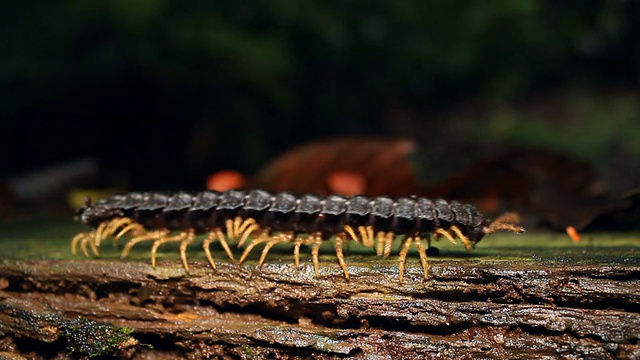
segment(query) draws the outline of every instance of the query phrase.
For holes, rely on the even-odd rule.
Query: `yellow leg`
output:
[[[230,239],[232,239],[235,237],[234,230],[234,224],[233,220],[229,219],[228,218],[225,222],[226,230],[226,237]]]
[[[243,221],[243,219],[239,217],[235,217],[234,219],[233,232],[233,237],[234,239],[238,237],[239,232],[238,232],[241,225]]]
[[[71,251],[74,256],[77,254],[77,246],[81,239],[86,236],[86,233],[82,233],[82,232],[77,234],[72,238],[71,245]]]
[[[239,241],[237,245],[239,249],[246,241],[251,234],[256,231],[260,229],[259,225],[255,224],[251,224],[244,230],[243,231],[242,236]]]
[[[279,243],[286,242],[290,242],[292,239],[294,235],[291,233],[287,233],[285,234],[280,234],[274,237],[269,241],[267,243],[263,249],[261,256],[258,263],[258,268],[261,268],[271,247]]]
[[[90,241],[89,240],[89,245],[91,249],[94,254],[94,255],[99,256],[99,252],[98,248],[94,242]]]
[[[104,233],[103,239],[109,236],[113,235],[122,227],[130,227],[129,230],[133,229],[140,228],[145,231],[143,227],[129,218],[117,218],[110,222],[108,226],[105,230],[105,235]],[[135,235],[143,235],[141,233]]]
[[[395,238],[395,234],[392,232],[390,232],[386,234],[384,241],[384,250],[383,257],[386,258],[390,255],[392,246],[392,243]]]
[[[95,232],[94,241],[90,245],[92,249],[97,256],[97,249],[99,248],[102,241],[112,235],[121,227],[125,225],[133,223],[133,220],[126,218],[115,218],[110,221],[104,222],[99,225]]]
[[[215,263],[211,255],[210,248],[210,244],[215,241],[216,237],[217,236],[215,231],[211,231],[206,239],[204,240],[203,245],[203,249],[208,260],[211,266],[215,271],[216,269]]]
[[[294,243],[294,259],[296,268],[299,268],[299,258],[300,248],[302,244],[306,245],[314,242],[316,236],[320,236],[317,234],[313,234],[305,238],[297,238]]]
[[[133,222],[122,228],[114,237],[115,239],[116,240],[125,235],[130,234],[134,236],[139,236],[143,235],[146,231],[146,229],[141,225],[137,223]]]
[[[299,269],[299,258],[300,246],[304,243],[306,242],[304,241],[310,238],[304,239],[299,237],[295,239],[294,244],[294,262],[296,269]]]
[[[188,245],[192,243],[194,241],[195,237],[195,232],[192,228],[188,233],[187,237],[180,243],[180,255],[182,263],[184,268],[187,273],[189,272],[189,267],[188,265],[186,252]]]
[[[86,238],[86,237],[82,239],[80,243],[80,247],[85,257],[89,257],[89,254],[87,248],[87,242],[89,242],[93,243],[93,238]]]
[[[282,238],[280,236],[276,236],[267,242],[261,253],[261,255],[258,264],[258,268],[260,268],[261,269],[263,264],[270,249],[276,244],[282,242]]]
[[[358,237],[355,233],[354,229],[349,225],[345,225],[344,227],[344,231],[350,236],[353,241],[360,242],[359,238]]]
[[[259,226],[253,218],[250,218],[243,221],[242,223],[238,228],[236,232],[236,238],[240,237],[240,241],[237,245],[237,247],[241,247],[244,242],[253,232],[259,229]]]
[[[322,242],[322,238],[319,236],[315,236],[314,239],[312,247],[312,259],[316,276],[316,278],[319,278],[319,250]]]
[[[105,222],[102,222],[97,228],[95,232],[94,242],[98,247],[102,239],[104,239],[109,235],[105,233],[107,232],[106,231],[109,226],[107,226],[111,223],[109,221]]]
[[[336,237],[336,255],[339,263],[347,280],[349,279],[349,275],[348,273],[346,264],[344,260],[343,249],[344,234],[338,234]]]
[[[428,275],[429,267],[427,254],[425,249],[421,242],[421,240],[419,237],[415,237],[414,242],[418,250],[421,262],[423,268],[424,278],[428,280]]]
[[[203,243],[203,249],[208,260],[211,266],[215,270],[216,268],[215,263],[211,255],[210,248],[210,244],[217,239],[231,260],[235,263],[235,259],[232,254],[228,244],[226,241],[225,236],[221,229],[217,228],[211,231],[208,236]]]
[[[243,219],[240,217],[236,217],[234,220],[234,234],[233,238],[235,239],[240,237],[245,228],[255,221],[252,219]]]
[[[97,247],[99,247],[102,239],[105,239],[107,236],[105,232],[109,224],[109,222],[103,222],[99,224],[99,225],[93,234],[94,234],[94,236],[93,241],[89,241],[91,246],[94,251],[95,255],[98,255],[97,251]]]
[[[456,245],[458,245],[457,244],[456,240],[452,237],[450,233],[445,230],[441,228],[438,228],[435,232],[435,234],[438,234],[443,236],[449,240],[451,242]]]
[[[216,234],[221,245],[225,251],[232,262],[235,262],[235,259],[232,253],[224,235],[220,229],[215,229]]]
[[[373,247],[374,241],[374,236],[373,227],[371,226],[363,227],[365,226],[359,226],[358,229],[361,235],[362,240],[362,244],[367,247]]]
[[[294,262],[296,269],[299,269],[299,258],[300,246],[304,243],[306,242],[304,241],[310,238],[305,239],[298,237],[294,242]]]
[[[376,240],[377,242],[376,252],[377,256],[381,256],[383,255],[384,245],[384,240],[386,236],[386,233],[381,231],[380,230],[377,234]]]
[[[98,256],[99,254],[97,249],[95,245],[95,231],[88,233],[84,233],[88,235],[83,237],[80,240],[80,246],[83,253],[87,258],[89,255],[87,248],[88,243],[94,255]]]
[[[76,255],[78,243],[82,243],[86,237],[87,238],[92,239],[94,236],[93,232],[85,233],[84,232],[78,234],[73,237],[71,244],[71,250],[73,255]],[[86,251],[84,255],[88,257],[90,255]],[[86,245],[84,249],[86,250]]]
[[[155,240],[152,246],[151,253],[151,259],[152,267],[155,268],[156,266],[156,257],[157,251],[160,245],[170,242],[181,242],[188,238],[190,231],[184,231],[177,235],[172,237],[165,237],[159,238]]]
[[[250,218],[243,220],[242,224],[238,227],[236,234],[236,236],[240,236],[249,226],[256,224],[256,223],[255,219],[251,218]]]
[[[399,265],[399,283],[402,284],[404,275],[407,255],[411,244],[413,241],[412,237],[407,237],[403,240],[403,244],[401,249],[399,253],[399,259],[398,257]]]
[[[123,217],[124,218],[115,218],[110,221],[106,229],[105,230],[106,236],[108,236],[114,234],[117,229],[121,226],[128,224],[132,222],[131,219]]]
[[[271,237],[270,236],[269,231],[265,230],[258,236],[258,237],[254,238],[250,244],[247,247],[243,253],[239,261],[240,264],[243,263],[253,248],[258,245],[264,242],[275,239]]]
[[[160,230],[158,231],[152,231],[140,236],[135,237],[129,240],[125,245],[121,254],[120,258],[125,258],[128,254],[133,246],[138,243],[143,241],[150,240],[155,240],[161,238],[165,236],[169,233],[168,230]]]
[[[454,225],[449,228],[456,234],[456,236],[461,240],[468,252],[471,252],[471,243],[469,240],[461,231],[457,226]]]

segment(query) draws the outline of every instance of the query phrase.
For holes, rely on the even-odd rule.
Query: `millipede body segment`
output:
[[[89,255],[88,246],[97,256],[102,241],[110,237],[117,239],[123,236],[130,237],[123,250],[123,258],[136,243],[153,240],[151,255],[155,267],[157,250],[163,243],[180,242],[180,257],[184,267],[188,272],[186,250],[198,234],[207,234],[203,242],[203,249],[211,266],[216,269],[209,246],[218,240],[231,260],[236,261],[228,243],[234,240],[239,248],[248,242],[239,260],[241,264],[256,246],[264,243],[258,266],[263,264],[270,249],[278,243],[294,243],[295,264],[299,265],[299,253],[301,245],[311,245],[314,268],[318,277],[318,253],[322,242],[332,237],[336,238],[336,254],[345,276],[349,277],[342,249],[344,243],[352,240],[375,249],[378,256],[389,256],[393,240],[401,236],[402,246],[399,254],[400,282],[403,277],[407,254],[412,244],[417,247],[426,279],[429,267],[425,248],[421,242],[443,237],[456,244],[456,237],[469,250],[486,235],[498,231],[524,232],[523,228],[517,225],[518,217],[514,214],[506,214],[493,221],[486,220],[473,205],[439,199],[434,200],[418,197],[389,198],[385,196],[373,197],[361,196],[347,197],[336,195],[325,196],[307,195],[298,196],[285,192],[273,194],[262,190],[231,190],[223,192],[207,191],[196,193],[133,193],[112,196],[81,208],[77,212],[81,221],[91,226],[93,231],[77,234],[72,241],[72,251],[75,255],[78,244],[85,255]]]

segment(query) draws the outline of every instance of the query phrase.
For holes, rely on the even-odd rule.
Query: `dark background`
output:
[[[207,175],[221,169],[237,169],[251,176],[269,159],[294,145],[313,139],[340,136],[406,137],[417,140],[424,182],[437,181],[483,157],[516,147],[541,147],[564,153],[593,164],[616,192],[637,186],[640,161],[640,50],[640,7],[634,1],[449,1],[443,2],[409,1],[188,1],[14,2],[0,12],[0,175],[5,177],[83,156],[92,156],[111,171],[128,173],[133,188],[202,188]]]

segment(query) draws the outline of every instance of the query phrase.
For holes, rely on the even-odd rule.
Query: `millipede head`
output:
[[[89,196],[85,196],[85,205],[82,207],[77,208],[75,211],[74,220],[78,221],[82,221],[82,216],[86,210],[87,208],[91,207],[92,200],[91,199]]]

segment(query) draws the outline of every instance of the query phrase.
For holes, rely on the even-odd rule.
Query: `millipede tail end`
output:
[[[524,233],[525,229],[521,226],[516,224],[520,222],[520,216],[516,213],[507,213],[502,215],[497,218],[487,226],[485,227],[483,231],[485,234],[489,234],[494,233],[500,231],[507,231],[517,233]]]

